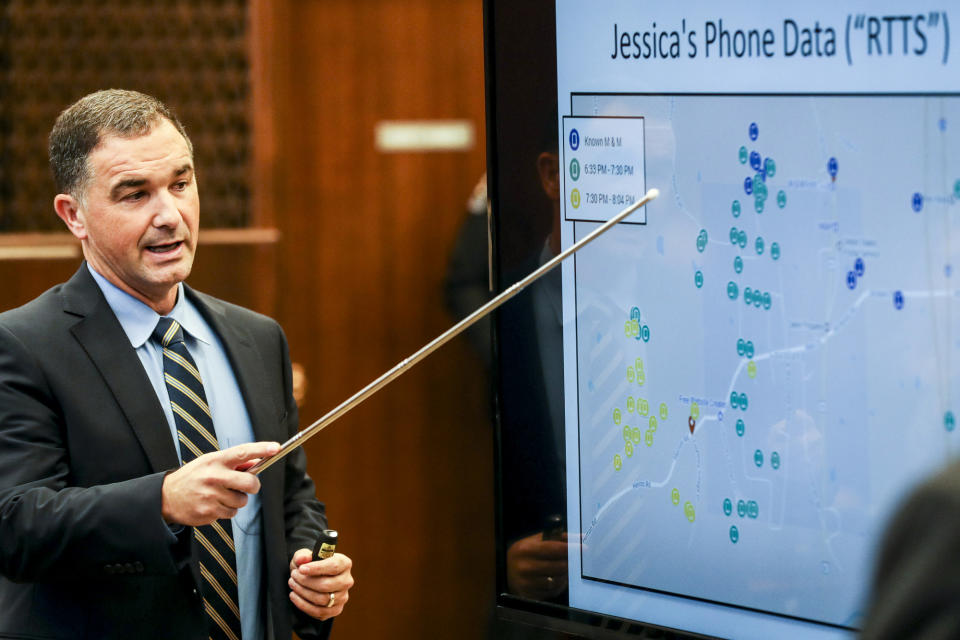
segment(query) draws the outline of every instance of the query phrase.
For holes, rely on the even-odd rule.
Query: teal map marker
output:
[[[696,243],[697,250],[702,253],[705,249],[707,244],[708,239],[708,235],[706,229],[701,229],[698,235]]]
[[[738,286],[734,281],[729,281],[727,287],[727,293],[728,297],[732,300],[736,300],[738,296],[738,292],[739,290]]]
[[[766,175],[769,179],[770,178],[774,177],[776,173],[776,166],[775,161],[771,158],[766,158],[764,167]]]
[[[754,177],[754,192],[755,198],[765,200],[768,194],[768,190],[765,182],[763,179],[762,175],[758,173]]]

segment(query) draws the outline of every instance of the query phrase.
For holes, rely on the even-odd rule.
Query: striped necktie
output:
[[[181,326],[173,318],[161,317],[153,333],[153,339],[162,344],[164,377],[174,417],[182,463],[187,463],[204,454],[219,450],[210,409],[207,403],[200,374],[186,347]],[[223,519],[208,525],[194,527],[194,536],[199,544],[199,567],[203,579],[201,587],[210,640],[240,640],[241,633],[235,551],[230,519]]]

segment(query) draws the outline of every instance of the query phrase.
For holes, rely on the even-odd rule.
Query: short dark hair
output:
[[[157,98],[135,91],[116,89],[108,89],[86,95],[65,109],[58,117],[49,135],[49,158],[54,180],[59,193],[66,193],[82,200],[88,181],[93,176],[88,163],[89,154],[101,141],[104,134],[125,137],[134,137],[146,134],[162,119],[168,120],[184,138],[192,156],[193,146],[183,126],[169,108]]]

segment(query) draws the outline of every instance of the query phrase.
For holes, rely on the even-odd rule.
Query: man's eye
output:
[[[174,188],[181,191],[187,188],[188,184],[188,181],[181,181],[174,184]]]
[[[123,200],[130,202],[135,202],[140,200],[145,197],[145,192],[141,191],[137,191],[129,194],[123,197]]]

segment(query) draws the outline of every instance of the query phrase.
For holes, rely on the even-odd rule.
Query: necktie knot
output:
[[[152,338],[165,347],[171,344],[184,341],[182,326],[174,319],[167,317],[161,317],[158,322],[152,334]]]

